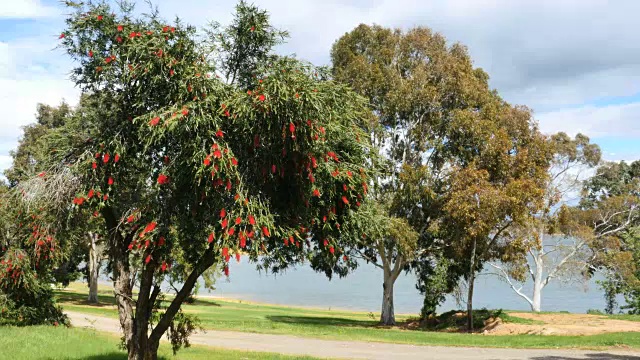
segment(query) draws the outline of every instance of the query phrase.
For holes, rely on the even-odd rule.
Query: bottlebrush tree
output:
[[[195,29],[178,21],[169,25],[155,13],[137,17],[127,3],[115,12],[105,3],[84,5],[71,4],[76,10],[67,20],[67,29],[60,34],[60,44],[78,65],[72,76],[75,83],[102,106],[93,113],[96,129],[82,146],[66,149],[60,163],[76,172],[83,186],[69,201],[74,208],[92,211],[104,221],[108,257],[124,341],[130,359],[156,359],[160,339],[168,330],[175,349],[183,343],[181,305],[191,292],[202,272],[215,265],[228,275],[232,271],[231,257],[247,256],[264,267],[277,270],[305,259],[314,251],[337,263],[345,261],[338,252],[342,236],[340,226],[356,211],[367,189],[367,137],[359,130],[369,114],[364,100],[343,85],[325,79],[314,67],[291,58],[272,57],[257,65],[252,81],[241,85],[219,78],[212,58],[229,59],[197,40]],[[254,16],[257,9],[240,3],[235,25],[244,24],[234,41],[249,58],[266,59],[250,53],[266,38],[276,36],[264,16]],[[192,269],[166,308],[160,308],[161,284],[177,256]],[[134,284],[138,289],[137,298],[133,294]],[[234,66],[226,63],[226,71]]]
[[[58,187],[61,183],[68,184],[66,180],[68,173],[52,177],[43,172],[33,179],[27,180],[10,189],[0,182],[0,324],[25,325],[35,325],[42,324],[59,325],[68,324],[68,320],[60,307],[56,305],[51,284],[56,282],[54,270],[67,258],[70,243],[65,233],[57,230],[64,227],[66,216],[60,214],[56,208],[50,205],[56,203],[56,198],[68,195],[67,191]]]

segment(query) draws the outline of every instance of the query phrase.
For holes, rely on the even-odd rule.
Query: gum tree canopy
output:
[[[81,147],[60,150],[62,163],[71,167],[79,175],[81,187],[71,202],[76,208],[88,208],[104,221],[107,238],[107,258],[113,277],[119,317],[130,359],[155,359],[160,339],[167,330],[175,348],[186,342],[181,333],[193,327],[179,309],[202,273],[211,266],[219,266],[228,276],[230,257],[244,255],[270,269],[278,270],[304,259],[311,250],[337,262],[343,262],[334,249],[340,242],[340,223],[346,221],[366,191],[367,172],[364,166],[368,149],[367,136],[361,133],[361,120],[369,116],[364,100],[341,84],[326,80],[320,71],[295,59],[266,56],[265,50],[280,33],[270,28],[266,13],[240,2],[236,18],[228,30],[211,32],[214,42],[198,42],[195,29],[178,21],[169,25],[154,13],[137,17],[125,3],[116,14],[105,4],[76,5],[59,42],[78,65],[72,79],[86,93],[102,102],[102,112],[95,121],[97,129]],[[178,257],[188,270],[182,286],[165,308],[160,308],[160,284]],[[243,59],[256,59],[254,75],[229,83],[218,77],[232,73],[243,74],[234,64],[247,68],[243,61],[215,66],[215,59],[239,59],[219,52],[244,54]],[[221,41],[236,46],[207,46]],[[133,294],[134,285],[139,288],[137,298]]]

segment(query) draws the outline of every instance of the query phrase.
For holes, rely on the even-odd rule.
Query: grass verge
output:
[[[127,354],[118,347],[119,339],[115,336],[86,329],[43,326],[23,327],[0,327],[0,358],[0,359],[23,360],[45,359],[50,360],[74,360],[78,359],[97,360],[127,360]],[[172,359],[179,360],[243,360],[247,359],[264,360],[312,360],[317,358],[305,357],[297,357],[266,353],[245,352],[219,349],[201,346],[194,346],[180,350],[174,357],[168,343],[160,346],[159,359],[168,360]]]
[[[184,306],[185,312],[197,314],[204,328],[211,329],[300,336],[327,339],[369,341],[429,345],[519,348],[583,348],[598,349],[616,347],[640,348],[640,337],[638,333],[614,333],[585,336],[535,335],[488,335],[430,331],[383,327],[378,326],[376,319],[370,317],[369,313],[298,308],[208,299],[199,299],[193,304]],[[110,291],[104,291],[100,296],[100,305],[88,306],[85,301],[86,291],[71,290],[57,292],[63,307],[68,310],[117,318],[113,295],[109,295]],[[538,324],[538,321],[519,318],[500,311],[500,317],[506,322],[529,324]],[[398,321],[407,321],[407,316],[397,316]],[[496,311],[488,311],[487,315],[495,315]]]

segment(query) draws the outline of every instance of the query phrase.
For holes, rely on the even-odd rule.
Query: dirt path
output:
[[[307,355],[324,358],[395,360],[486,360],[498,359],[519,360],[575,360],[580,359],[603,360],[640,360],[640,352],[621,352],[615,351],[599,352],[576,350],[493,349],[485,348],[468,348],[429,346],[419,346],[400,344],[350,341],[341,341],[314,339],[291,336],[208,330],[204,333],[199,333],[190,338],[193,344],[205,345],[215,347],[248,351],[257,351],[270,352],[293,355]],[[88,327],[100,331],[120,333],[119,322],[114,319],[67,311],[73,325],[77,327]]]
[[[581,314],[572,314],[554,313],[550,314],[520,313],[514,312],[508,314],[517,317],[539,321],[545,323],[540,325],[509,323],[503,323],[488,332],[492,335],[521,334],[560,335],[591,335],[612,332],[640,332],[640,322],[612,319],[604,316]]]

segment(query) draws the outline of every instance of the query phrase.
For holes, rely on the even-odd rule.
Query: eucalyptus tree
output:
[[[544,161],[544,149],[539,146],[542,139],[527,110],[507,105],[488,85],[488,75],[481,69],[475,68],[465,47],[460,44],[449,45],[444,37],[425,27],[412,28],[406,31],[375,26],[361,25],[337,40],[332,49],[333,75],[336,80],[345,82],[368,99],[373,111],[368,131],[375,150],[387,161],[387,170],[371,180],[370,200],[380,203],[389,218],[405,219],[419,238],[408,255],[398,250],[409,248],[391,237],[383,237],[376,242],[386,242],[385,248],[370,246],[371,239],[361,242],[368,251],[365,258],[375,262],[379,256],[391,264],[397,261],[400,268],[414,268],[420,276],[417,286],[425,295],[424,315],[432,314],[437,304],[468,270],[469,259],[452,254],[453,229],[443,225],[442,219],[452,214],[454,199],[450,190],[458,186],[473,187],[472,183],[455,182],[468,175],[497,189],[507,185],[512,177],[518,180],[539,175],[537,169],[523,169],[517,162],[537,165]],[[385,294],[381,319],[386,324],[394,323],[393,316],[384,312],[389,308]],[[386,271],[382,286],[386,294],[390,273]],[[493,213],[503,219],[507,213]],[[483,173],[470,173],[471,168]],[[523,194],[522,202],[530,199]]]

